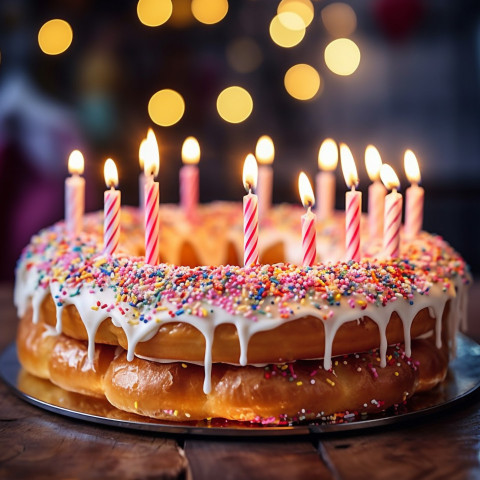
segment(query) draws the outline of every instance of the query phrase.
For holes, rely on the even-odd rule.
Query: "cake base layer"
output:
[[[123,349],[101,344],[96,345],[93,364],[89,362],[87,343],[63,335],[54,335],[51,328],[42,323],[34,324],[27,317],[20,322],[17,345],[20,362],[29,373],[50,380],[64,389],[96,397],[106,397],[110,403],[121,410],[164,420],[195,420],[217,417],[242,421],[283,421],[287,419],[314,418],[339,412],[364,413],[376,412],[403,402],[416,392],[432,388],[445,378],[448,362],[447,348],[437,349],[432,337],[412,341],[412,357],[408,359],[400,345],[390,346],[387,352],[387,367],[381,368],[377,350],[334,358],[331,371],[324,370],[321,360],[304,360],[291,363],[241,367],[217,363],[212,366],[212,388],[209,394],[203,393],[204,366],[180,362],[160,363],[138,358],[128,362]]]

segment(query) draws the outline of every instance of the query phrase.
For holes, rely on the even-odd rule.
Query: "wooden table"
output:
[[[451,479],[480,478],[480,393],[475,393],[445,412],[410,423],[354,433],[316,436],[251,439],[179,437],[148,433],[139,433],[94,425],[59,416],[29,405],[11,393],[8,387],[0,381],[0,478],[45,479],[181,479],[309,479],[319,478],[326,479]],[[1,350],[14,339],[16,327],[16,315],[12,300],[12,286],[0,284],[1,331],[0,344]],[[475,323],[480,313],[480,282],[473,286],[470,310],[470,336],[480,341],[480,322]]]

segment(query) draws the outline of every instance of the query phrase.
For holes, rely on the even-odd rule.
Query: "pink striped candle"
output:
[[[341,164],[347,186],[351,188],[351,191],[346,193],[346,259],[358,262],[361,257],[361,248],[360,244],[361,232],[361,209],[362,197],[361,192],[355,190],[358,183],[358,176],[355,163],[349,147],[344,144],[340,144],[340,150]]]
[[[400,252],[400,231],[402,215],[403,197],[396,191],[400,184],[397,176],[392,167],[383,163],[380,174],[382,181],[386,188],[393,191],[385,197],[384,224],[383,246],[384,254],[387,258],[395,258],[399,256]]]
[[[197,165],[200,158],[200,147],[198,141],[193,137],[189,137],[185,139],[182,148],[182,160],[184,164],[180,170],[179,176],[180,184],[180,204],[186,216],[189,220],[193,220],[196,216],[196,212],[199,200],[199,170]]]
[[[145,262],[150,265],[157,265],[159,262],[160,246],[159,241],[159,225],[160,221],[159,210],[159,183],[154,181],[154,177],[159,173],[159,156],[158,145],[153,130],[149,129],[147,136],[147,143],[144,169],[146,178],[145,187],[145,208],[144,212],[145,216]]]
[[[148,145],[146,139],[143,139],[139,147],[139,163],[141,171],[139,175],[138,181],[139,189],[139,208],[143,210],[144,209],[145,201],[144,196],[146,179],[145,175],[144,170],[145,157],[147,154]]]
[[[368,189],[368,223],[370,240],[381,239],[383,234],[383,221],[385,197],[387,192],[380,180],[380,170],[382,165],[382,161],[379,152],[373,145],[368,145],[365,151],[365,162],[368,175],[372,182]]]
[[[118,174],[116,166],[113,160],[109,158],[105,161],[104,170],[105,184],[111,189],[104,191],[104,253],[111,256],[116,250],[118,246],[120,235],[120,215],[121,193],[115,189],[118,185]]]
[[[244,266],[250,266],[259,262],[258,235],[258,197],[252,192],[256,186],[258,174],[258,168],[256,160],[253,154],[248,154],[245,160],[243,171],[243,183],[247,193],[243,198],[244,232]]]
[[[75,150],[70,153],[68,164],[68,169],[71,176],[65,180],[65,218],[67,230],[70,234],[76,236],[82,231],[83,225],[83,219],[85,204],[85,182],[84,178],[80,176],[84,170],[84,159],[82,154],[79,150]]]
[[[301,217],[302,237],[302,266],[311,266],[315,264],[316,260],[316,216],[312,211],[315,200],[311,184],[308,178],[304,172],[300,172],[298,182],[300,195],[303,206],[307,208],[307,212]]]
[[[319,216],[320,220],[326,220],[332,217],[335,209],[335,199],[336,181],[334,172],[338,163],[338,148],[336,143],[333,139],[327,138],[321,144],[318,155],[318,166],[320,170],[317,174],[316,181],[317,212]]]
[[[412,238],[418,236],[421,231],[423,222],[424,193],[424,189],[418,185],[421,179],[418,163],[415,154],[410,150],[406,150],[404,157],[404,165],[406,174],[408,179],[411,183],[411,185],[406,191],[406,198],[405,219],[404,232],[407,238]]]
[[[261,220],[267,215],[271,207],[272,201],[273,171],[272,165],[275,153],[274,145],[272,139],[266,135],[262,135],[257,142],[255,152],[255,156],[259,164],[258,173],[258,181],[257,192],[259,204],[259,216]]]

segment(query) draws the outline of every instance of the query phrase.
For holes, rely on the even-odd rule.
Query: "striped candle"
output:
[[[423,220],[424,196],[424,189],[417,184],[421,179],[418,163],[414,153],[410,150],[406,150],[404,158],[404,165],[406,174],[408,179],[411,183],[411,185],[406,191],[406,199],[405,218],[404,233],[409,239],[419,235],[422,228]]]
[[[148,129],[147,140],[144,168],[146,179],[144,191],[145,193],[145,207],[144,211],[145,217],[145,262],[150,265],[157,265],[159,261],[160,248],[159,241],[159,226],[160,222],[159,209],[159,183],[154,181],[154,177],[159,173],[159,155],[158,146],[155,135],[152,129]]]
[[[104,253],[111,256],[116,250],[118,246],[120,235],[120,215],[121,193],[114,188],[118,185],[118,174],[116,166],[112,159],[107,159],[104,166],[105,184],[111,189],[104,191]]]
[[[253,154],[248,154],[245,160],[243,171],[243,181],[245,188],[248,193],[243,198],[244,232],[244,266],[250,266],[259,262],[258,235],[258,198],[252,191],[256,185],[258,174],[258,168],[256,160]]]
[[[184,164],[181,168],[179,173],[180,187],[180,204],[186,216],[189,220],[193,220],[196,216],[196,212],[199,200],[199,170],[197,165],[200,158],[200,147],[198,141],[193,137],[189,137],[185,139],[182,148],[182,160]]]
[[[371,240],[381,239],[383,234],[383,220],[385,196],[387,192],[380,180],[380,170],[382,165],[382,161],[379,152],[373,145],[368,145],[365,151],[365,162],[368,175],[372,182],[368,189],[368,219],[369,235]]]
[[[68,164],[68,169],[71,176],[65,180],[65,218],[67,230],[70,234],[76,236],[82,231],[84,210],[85,206],[85,182],[84,178],[80,176],[84,170],[84,159],[82,154],[79,150],[75,150],[70,153]]]
[[[346,220],[346,259],[349,260],[359,261],[361,257],[361,247],[360,243],[361,231],[361,209],[362,197],[361,193],[355,190],[358,183],[358,176],[355,163],[349,147],[344,144],[340,144],[340,153],[342,169],[347,186],[351,188],[351,191],[346,193],[346,212],[345,216]]]
[[[403,197],[397,191],[399,184],[398,178],[393,169],[388,164],[383,164],[381,168],[381,178],[387,189],[391,189],[393,191],[385,197],[384,224],[383,246],[384,254],[387,258],[395,258],[399,256],[400,252],[400,231],[402,215]]]
[[[307,208],[307,212],[301,217],[302,239],[302,266],[312,266],[316,261],[316,216],[312,211],[315,200],[311,184],[308,178],[304,172],[300,172],[298,182],[300,195],[303,206]]]
[[[338,162],[338,148],[336,143],[333,139],[327,138],[322,143],[319,149],[318,158],[318,166],[320,170],[316,176],[316,181],[317,213],[322,221],[330,219],[333,216],[335,208],[335,197],[336,183],[335,172]]]

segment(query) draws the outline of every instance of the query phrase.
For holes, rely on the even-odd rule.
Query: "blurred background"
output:
[[[474,273],[480,272],[480,7],[478,0],[347,0],[341,2],[325,0],[120,0],[108,3],[91,0],[52,1],[6,0],[0,1],[0,243],[1,279],[13,279],[15,260],[33,233],[63,217],[63,191],[69,153],[78,147],[85,155],[86,211],[101,208],[103,200],[103,162],[111,156],[118,164],[123,204],[138,204],[138,148],[149,127],[153,127],[159,141],[161,162],[159,178],[162,202],[177,202],[182,143],[189,134],[197,137],[202,151],[200,197],[203,202],[220,199],[239,200],[243,194],[241,171],[245,154],[254,151],[257,139],[265,133],[272,137],[275,148],[273,201],[298,202],[297,173],[303,169],[313,178],[317,171],[318,147],[327,136],[349,144],[356,161],[366,210],[366,192],[369,182],[364,165],[365,146],[373,143],[399,174],[403,192],[408,185],[403,168],[403,152],[412,148],[419,161],[426,194],[424,229],[443,235],[469,262]],[[345,187],[341,169],[337,168],[337,208],[343,208]]]

